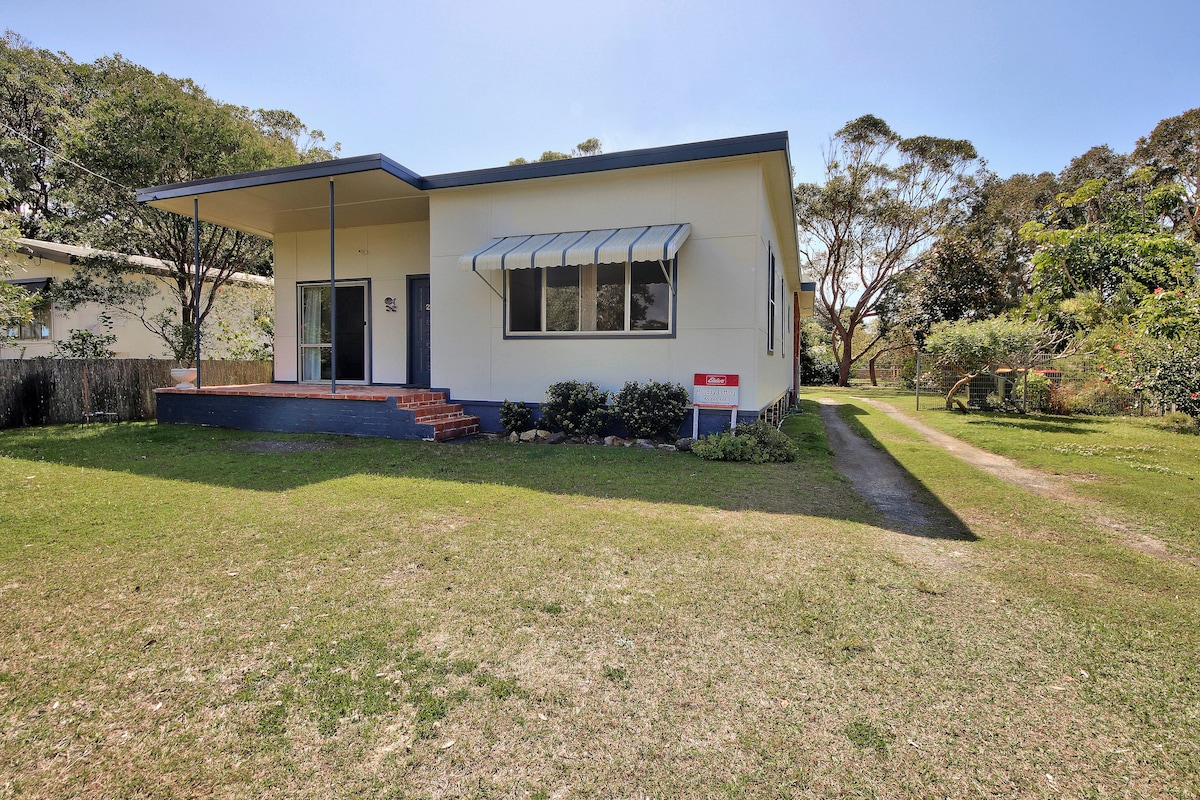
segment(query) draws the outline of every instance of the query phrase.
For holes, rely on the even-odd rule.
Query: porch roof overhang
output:
[[[478,271],[499,269],[503,270],[646,261],[671,261],[690,233],[690,223],[676,224],[500,237],[489,240],[459,258],[460,269]]]
[[[329,220],[329,181],[336,180],[336,211],[338,227],[353,227],[425,220],[429,218],[428,196],[421,186],[421,178],[385,156],[376,154],[188,182],[138,190],[137,201],[191,218],[193,212],[193,201],[197,199],[201,220],[270,238],[277,234],[326,228]]]

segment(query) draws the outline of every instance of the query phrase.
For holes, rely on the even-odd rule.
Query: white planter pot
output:
[[[196,368],[172,368],[170,371],[171,378],[178,382],[174,388],[181,389],[190,389],[195,388],[193,384],[197,376],[197,372]]]

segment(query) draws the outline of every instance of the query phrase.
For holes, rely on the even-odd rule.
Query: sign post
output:
[[[700,410],[704,408],[730,410],[730,428],[735,428],[739,403],[739,374],[696,373],[694,377],[693,394],[693,439],[698,439],[699,429],[698,423]]]

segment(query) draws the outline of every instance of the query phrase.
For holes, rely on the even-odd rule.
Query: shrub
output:
[[[1200,420],[1185,413],[1179,412],[1169,412],[1161,418],[1160,424],[1169,431],[1176,433],[1196,435],[1200,435]]]
[[[1011,397],[1014,402],[1019,404],[1027,397],[1025,411],[1034,410],[1046,410],[1050,404],[1052,383],[1048,377],[1043,374],[1035,372],[1029,372],[1026,376],[1016,381],[1011,392]]]
[[[590,382],[566,381],[553,384],[547,389],[545,401],[542,408],[544,420],[553,429],[561,430],[569,435],[595,435],[603,431],[611,421],[612,413],[606,406],[609,394]]]
[[[775,462],[791,462],[796,460],[797,451],[794,444],[790,438],[772,425],[759,421],[751,423],[743,423],[736,426],[735,433],[739,436],[743,436],[753,439],[766,456],[765,460]]]
[[[1052,413],[1067,414],[1112,415],[1124,414],[1137,401],[1132,393],[1113,384],[1093,378],[1081,386],[1073,387],[1065,384],[1051,389],[1050,409]]]
[[[502,404],[499,413],[500,423],[507,433],[522,432],[529,430],[531,425],[531,411],[524,403],[509,401],[505,399]]]
[[[832,385],[837,383],[839,376],[839,368],[836,362],[817,357],[802,357],[801,370],[801,379],[802,385],[813,386]]]
[[[797,451],[791,439],[773,426],[763,422],[741,423],[732,430],[712,435],[699,440],[692,445],[692,452],[706,460],[733,461],[745,461],[756,463],[796,461]]]
[[[614,398],[615,410],[630,436],[637,438],[651,438],[657,436],[674,437],[687,415],[688,391],[680,384],[649,380],[643,386],[634,381],[627,382]]]
[[[747,437],[738,437],[728,430],[699,439],[693,443],[691,452],[704,460],[764,463],[765,457],[755,441]]]

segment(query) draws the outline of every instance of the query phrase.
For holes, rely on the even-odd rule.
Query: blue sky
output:
[[[38,45],[86,61],[115,52],[156,71],[193,79],[219,100],[254,107],[286,108],[343,145],[343,156],[382,152],[424,175],[499,165],[599,136],[606,152],[787,129],[798,180],[820,181],[823,145],[845,121],[872,112],[905,136],[923,134],[970,139],[997,173],[1058,171],[1075,155],[1103,142],[1125,153],[1161,119],[1200,105],[1199,4],[1193,0],[1118,2],[870,0],[771,2],[619,0],[612,2],[344,2],[277,1],[115,2],[0,0],[0,22]]]

